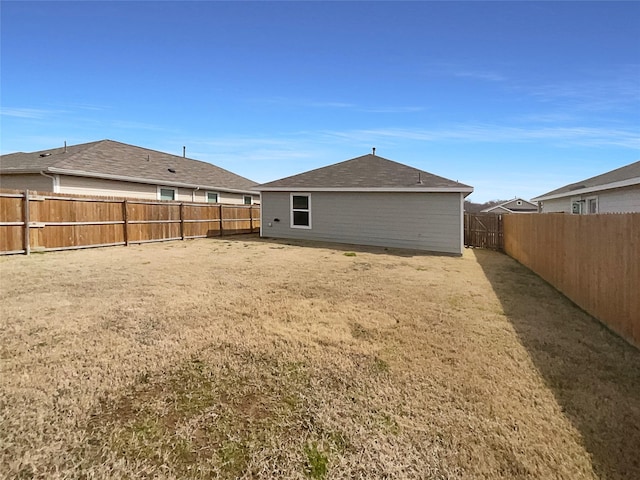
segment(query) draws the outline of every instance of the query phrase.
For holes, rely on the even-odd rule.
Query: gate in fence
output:
[[[464,213],[464,245],[470,247],[476,247],[492,249],[500,251],[504,251],[503,216],[498,214],[484,213]]]

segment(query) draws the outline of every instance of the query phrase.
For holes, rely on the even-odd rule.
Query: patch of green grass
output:
[[[373,370],[380,373],[387,373],[390,371],[390,367],[388,363],[384,360],[378,357],[375,357],[373,364]]]
[[[384,413],[382,416],[381,422],[384,429],[388,432],[394,435],[398,435],[400,432],[400,427],[396,420],[388,414]]]
[[[306,445],[304,449],[306,460],[305,474],[310,478],[315,479],[322,479],[326,477],[328,466],[328,457],[318,449],[318,444],[314,442],[309,445]]]
[[[449,296],[448,296],[446,300],[447,304],[455,311],[459,311],[463,309],[466,303],[466,301],[465,297],[459,294],[454,294]]]
[[[355,252],[346,252],[345,251],[344,256],[353,257],[357,256]]]
[[[304,363],[284,361],[271,356],[242,351],[229,352],[223,368],[216,362],[193,357],[171,372],[153,375],[141,374],[132,390],[114,403],[103,407],[89,429],[93,454],[102,456],[109,452],[126,461],[144,462],[151,473],[162,470],[183,479],[197,470],[205,476],[224,478],[238,478],[249,474],[251,458],[273,448],[274,438],[289,444],[307,442],[307,437],[301,436],[298,426],[304,422],[309,410],[310,380]],[[311,453],[311,470],[315,477],[326,468],[326,458]]]
[[[238,441],[225,441],[222,445],[219,451],[220,467],[225,476],[229,478],[237,478],[245,472],[250,458],[250,452],[246,445]]]
[[[366,328],[360,324],[356,322],[352,322],[350,325],[351,335],[357,339],[368,340],[372,338],[372,334],[369,329]]]

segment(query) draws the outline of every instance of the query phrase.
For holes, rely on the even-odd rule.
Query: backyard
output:
[[[0,258],[0,478],[364,478],[611,478],[640,478],[640,352],[621,340],[535,275],[504,254],[485,250],[465,250],[463,257],[438,256],[391,249],[263,240],[252,235]]]

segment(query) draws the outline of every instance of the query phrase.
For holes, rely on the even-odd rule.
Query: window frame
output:
[[[249,195],[243,195],[243,204],[246,205],[253,205],[253,196]],[[247,199],[249,199],[249,203],[247,203]]]
[[[301,229],[312,229],[312,203],[311,194],[306,192],[291,192],[290,195],[290,228]],[[294,212],[308,212],[308,225],[294,225]],[[294,197],[307,197],[307,209],[294,208]]]
[[[159,186],[157,188],[157,199],[163,201],[176,201],[177,199],[178,193],[178,189],[173,187]],[[171,190],[173,193],[173,199],[171,200],[163,200],[162,197],[162,190]]]
[[[599,205],[598,198],[597,196],[593,196],[591,197],[587,197],[586,200],[586,214],[598,214],[599,212]],[[591,212],[591,209],[592,201],[595,205],[595,212]]]
[[[211,203],[215,204],[220,203],[220,196],[219,192],[213,191],[206,191],[205,194],[205,202],[207,203]],[[216,201],[214,202],[209,201],[209,194],[214,194],[216,197]]]

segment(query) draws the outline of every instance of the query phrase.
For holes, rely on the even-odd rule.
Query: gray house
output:
[[[532,199],[538,202],[540,212],[545,213],[561,212],[579,214],[616,213],[625,213],[640,212],[640,161],[638,161],[614,170],[574,183],[562,187]]]
[[[341,243],[404,248],[461,255],[463,250],[463,199],[473,191],[472,187],[371,154],[345,161],[254,187],[261,192],[261,236],[266,237],[316,240]]]
[[[485,209],[481,210],[480,213],[508,214],[517,213],[535,213],[539,210],[537,204],[518,197],[513,199]]]
[[[257,183],[209,163],[110,140],[102,140],[89,143],[53,148],[43,151],[14,153],[0,156],[0,188],[71,194],[121,197],[154,200],[166,200],[215,203],[250,204],[259,202],[259,195],[250,189]]]

